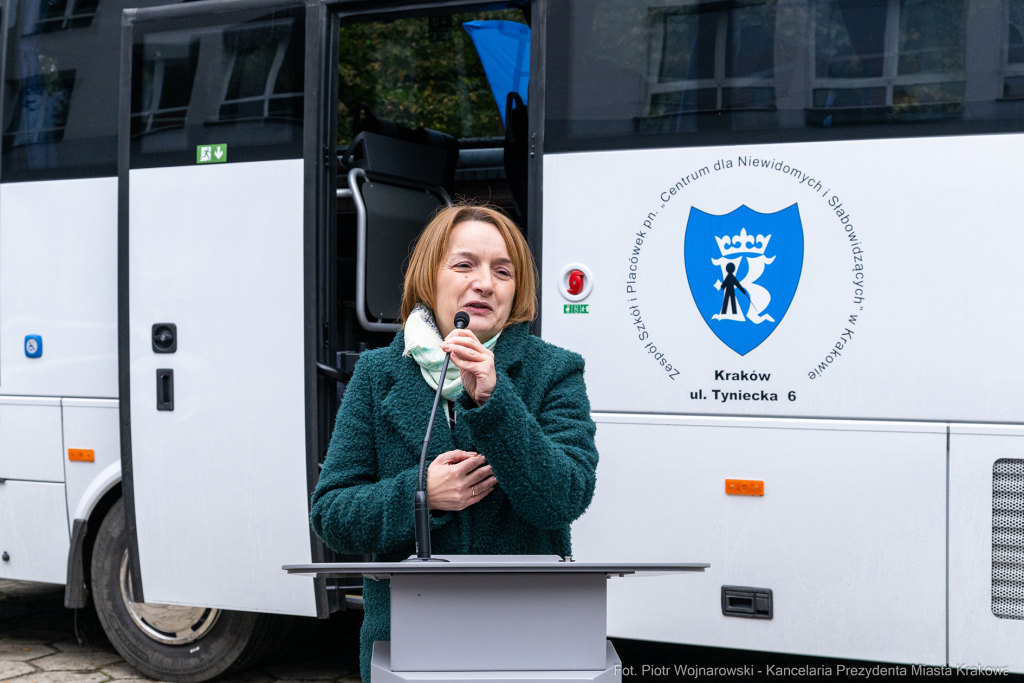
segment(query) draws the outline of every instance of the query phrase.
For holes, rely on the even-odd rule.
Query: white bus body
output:
[[[601,458],[594,502],[572,529],[578,559],[711,562],[704,576],[620,582],[609,588],[609,635],[630,639],[902,663],[1024,667],[1024,399],[1016,389],[1024,364],[1011,345],[1024,331],[1016,276],[1024,235],[1019,228],[1017,165],[1024,154],[1024,19],[1016,0],[860,3],[838,0],[704,4],[687,0],[518,0],[508,5],[531,24],[528,138],[518,140],[529,198],[517,193],[509,159],[480,170],[472,159],[502,158],[502,141],[479,142],[465,113],[455,191],[497,200],[524,223],[541,267],[541,336],[582,354]],[[308,501],[339,402],[330,369],[390,340],[389,324],[365,305],[377,275],[364,244],[381,233],[372,223],[360,239],[345,155],[356,131],[342,143],[338,62],[346,27],[385,20],[431,22],[428,41],[455,41],[448,26],[494,8],[475,3],[225,0],[125,11],[137,2],[59,14],[10,0],[4,3],[4,144],[0,196],[0,578],[66,583],[69,608],[95,602],[110,637],[124,651],[156,643],[178,663],[150,664],[149,675],[193,683],[242,665],[270,630],[268,615],[326,616],[344,606],[345,586],[288,578],[279,567],[332,556],[308,528]],[[772,611],[741,619],[725,608],[724,586],[771,591]],[[144,604],[161,604],[187,629],[156,632]],[[233,76],[262,63],[256,95],[235,88]],[[760,482],[759,495],[736,495],[726,480]],[[175,349],[158,349],[158,327],[173,325]],[[198,147],[223,144],[227,162],[214,164]],[[573,271],[583,273],[582,292],[569,285]],[[398,271],[381,276],[393,291]]]
[[[588,360],[588,387],[598,423],[603,483],[592,507],[574,529],[579,557],[652,555],[662,561],[701,556],[711,563],[707,581],[626,584],[613,590],[609,630],[616,635],[674,642],[937,664],[975,662],[975,648],[984,645],[985,661],[1021,668],[1012,643],[1022,622],[995,616],[991,581],[992,463],[1022,452],[1024,406],[1013,379],[1024,373],[1020,360],[1000,347],[1023,331],[1009,299],[992,288],[1014,265],[1024,240],[1014,226],[1014,161],[1024,150],[1024,135],[860,141],[550,155],[545,162],[545,338],[581,351]],[[797,204],[806,245],[798,290],[776,331],[743,357],[725,345],[702,319],[689,290],[716,282],[689,282],[681,264],[690,207],[724,215],[744,204],[766,214]],[[774,590],[775,610],[772,622],[720,618],[721,585],[765,586]],[[563,263],[584,263],[593,274],[590,315],[565,314],[557,277]],[[764,497],[725,495],[725,479],[764,480]],[[615,168],[617,202],[599,203],[610,168]],[[677,194],[662,194],[687,172],[709,169]],[[776,160],[801,172],[741,164],[743,159]],[[552,226],[588,226],[588,240]],[[967,550],[986,536],[988,551]],[[835,208],[853,217],[848,231]],[[732,161],[731,167],[713,171],[719,160]],[[660,354],[679,369],[667,371]]]

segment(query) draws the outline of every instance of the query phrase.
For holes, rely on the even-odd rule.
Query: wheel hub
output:
[[[220,609],[134,602],[131,578],[128,568],[128,552],[126,548],[120,570],[120,580],[121,594],[128,613],[140,630],[153,640],[168,645],[179,645],[194,642],[210,631],[221,613]]]

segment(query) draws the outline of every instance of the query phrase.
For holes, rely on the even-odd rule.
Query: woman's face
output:
[[[454,329],[454,315],[460,311],[466,311],[470,317],[469,328],[481,342],[486,342],[501,331],[510,314],[515,292],[516,275],[503,238],[495,225],[478,221],[466,221],[453,226],[447,253],[441,263],[436,281],[435,300],[436,322],[443,339]]]

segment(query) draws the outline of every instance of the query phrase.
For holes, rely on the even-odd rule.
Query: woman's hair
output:
[[[469,221],[477,221],[493,225],[502,236],[514,269],[515,291],[511,311],[505,326],[532,321],[536,314],[536,268],[528,245],[520,230],[510,218],[496,208],[462,202],[440,209],[418,237],[405,277],[401,315],[404,322],[418,303],[422,303],[434,311],[437,274],[448,250],[451,233],[456,225]]]

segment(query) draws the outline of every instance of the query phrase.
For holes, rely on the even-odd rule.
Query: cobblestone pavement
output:
[[[89,633],[87,642],[76,637],[76,613],[63,607],[63,586],[0,580],[0,683],[144,683],[150,680],[125,662],[93,624],[86,624],[87,615],[80,611],[78,634]],[[357,652],[358,613],[340,613],[328,620],[298,619],[294,630],[258,669],[242,672],[225,679],[225,683],[359,683]]]

